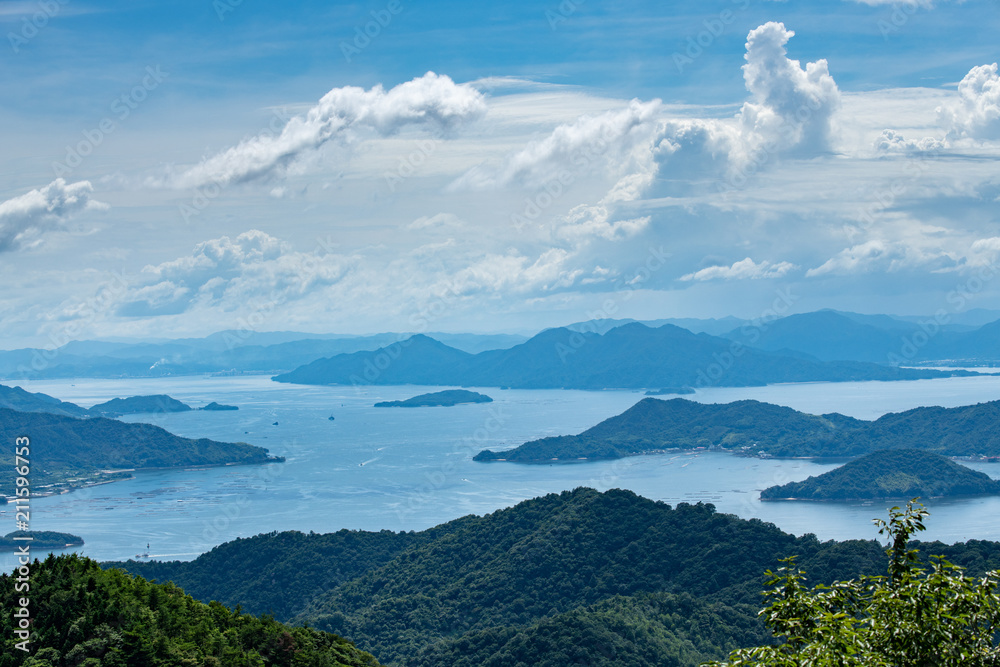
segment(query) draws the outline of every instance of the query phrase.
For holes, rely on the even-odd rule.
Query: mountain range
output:
[[[706,334],[696,334],[668,323],[655,329],[635,322],[613,328],[602,334],[574,331],[565,328],[549,329],[512,348],[468,354],[421,334],[378,350],[343,354],[315,361],[273,378],[279,382],[312,384],[508,386],[514,388],[560,388],[583,389],[731,386],[758,386],[780,382],[824,381],[911,380],[970,374],[966,371],[946,371],[900,368],[859,361],[821,361],[802,353],[758,350],[742,343]]]

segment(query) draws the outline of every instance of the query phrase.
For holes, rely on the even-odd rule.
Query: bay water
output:
[[[16,383],[29,391],[42,392],[88,407],[115,397],[165,393],[196,408],[213,401],[238,406],[239,411],[131,415],[122,420],[153,423],[177,435],[255,444],[287,459],[284,463],[135,472],[135,478],[31,500],[31,528],[79,534],[87,543],[74,551],[99,560],[123,560],[145,554],[158,559],[191,559],[225,541],[273,531],[421,530],[470,513],[485,514],[540,495],[586,486],[600,489],[623,488],[668,504],[709,502],[721,512],[762,519],[794,534],[814,533],[821,539],[877,538],[871,519],[886,516],[887,503],[760,502],[758,495],[763,488],[827,472],[839,463],[745,458],[718,452],[663,453],[616,460],[534,465],[473,462],[472,455],[485,448],[504,449],[541,437],[577,433],[632,406],[645,396],[635,391],[507,390],[471,388],[493,397],[493,403],[421,408],[373,408],[374,402],[403,399],[444,388],[412,386],[362,387],[275,384],[268,376],[193,376],[146,379],[76,379]],[[683,398],[716,404],[751,398],[815,414],[838,412],[865,420],[920,406],[939,405],[950,407],[1000,399],[1000,377],[986,376],[903,382],[801,383],[749,388],[709,388]],[[1000,540],[1000,496],[926,501],[931,514],[921,538],[953,542],[971,539]],[[13,509],[0,506],[0,534],[14,530]],[[1000,464],[965,463],[999,480]],[[15,565],[13,554],[0,554],[0,567],[9,572]]]

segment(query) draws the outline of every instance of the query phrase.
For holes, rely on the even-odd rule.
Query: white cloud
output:
[[[743,260],[737,262],[730,266],[721,265],[708,267],[681,277],[680,281],[738,280],[776,278],[781,277],[799,267],[789,262],[772,263],[766,260],[756,264],[749,256]]]
[[[197,244],[190,255],[144,268],[145,284],[131,289],[120,298],[118,313],[127,316],[141,316],[173,314],[198,306],[210,307],[217,306],[225,311],[243,308],[251,300],[266,301],[269,307],[302,297],[315,288],[336,283],[342,279],[353,263],[350,258],[317,250],[309,253],[295,252],[278,239],[258,230],[251,230],[231,239],[226,236]]]
[[[868,271],[877,263],[883,261],[903,258],[899,248],[880,240],[872,240],[843,250],[820,266],[806,271],[806,277],[813,277],[828,274],[847,274]]]
[[[9,251],[36,243],[43,232],[63,226],[73,214],[86,210],[103,210],[108,208],[107,204],[91,199],[93,188],[89,181],[80,181],[69,184],[60,177],[48,185],[0,203],[0,252]]]
[[[483,114],[486,108],[482,94],[468,84],[457,85],[447,76],[429,72],[423,76],[398,85],[387,91],[379,84],[369,90],[351,86],[333,89],[303,115],[292,117],[277,136],[266,132],[246,140],[168,179],[164,184],[182,188],[198,187],[214,183],[224,185],[267,179],[280,176],[299,158],[350,130],[368,130],[387,137],[408,125],[419,125],[446,130]]]
[[[955,103],[943,106],[938,111],[942,120],[949,131],[949,138],[954,139],[1000,140],[1000,80],[997,63],[973,67],[958,85],[959,100]]]
[[[964,250],[969,246],[949,230],[902,219],[896,221],[894,239],[875,238],[845,249],[819,266],[806,272],[806,278],[828,275],[850,275],[878,271],[887,273],[917,269],[935,273],[946,273],[961,270],[971,259]]]
[[[827,61],[823,59],[810,63],[803,69],[798,61],[787,58],[786,44],[795,33],[786,29],[783,23],[769,22],[749,32],[746,45],[745,63],[743,70],[746,87],[753,99],[745,103],[739,115],[740,134],[746,147],[752,150],[771,146],[770,151],[790,151],[809,156],[831,150],[831,124],[833,115],[840,106],[840,92],[828,69]]]
[[[946,148],[945,142],[939,139],[928,137],[915,141],[905,139],[903,135],[894,130],[888,129],[883,131],[875,141],[874,145],[877,152],[882,153],[900,152],[909,153],[929,153],[938,152]]]
[[[568,169],[577,171],[594,167],[601,163],[622,159],[634,146],[648,144],[654,121],[661,106],[660,100],[644,103],[633,99],[626,108],[607,112],[596,116],[584,116],[572,122],[559,125],[544,139],[532,142],[519,151],[508,156],[498,168],[481,166],[471,170],[451,185],[452,190],[470,189],[475,190],[491,189],[512,184],[539,186],[556,179],[560,171]]]

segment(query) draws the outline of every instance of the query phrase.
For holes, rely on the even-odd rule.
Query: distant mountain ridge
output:
[[[0,377],[24,379],[73,377],[151,377],[219,372],[274,372],[292,369],[322,357],[365,350],[373,350],[405,339],[408,335],[393,333],[358,336],[339,334],[311,334],[287,332],[222,331],[207,337],[151,342],[73,341],[55,350],[24,349],[0,352]],[[458,334],[441,332],[431,334],[443,342],[472,353],[511,346],[524,341],[526,337],[513,334]]]
[[[724,337],[762,350],[773,351],[794,350],[824,361],[862,361],[886,364],[909,364],[937,362],[981,363],[1000,362],[1000,320],[974,327],[950,324],[950,319],[941,322],[930,317],[916,322],[879,315],[864,315],[827,310],[788,316],[759,327],[743,326],[724,333]]]
[[[904,369],[861,362],[825,362],[798,355],[763,351],[707,334],[697,334],[669,324],[653,329],[635,322],[611,329],[603,335],[551,328],[510,349],[486,351],[473,356],[421,335],[376,351],[339,355],[319,360],[274,377],[274,381],[304,384],[392,385],[405,384],[586,389],[728,386],[759,386],[779,382],[821,381],[908,380],[970,374],[964,371],[945,372],[920,369]]]
[[[742,454],[781,457],[855,457],[880,449],[917,448],[949,456],[1000,456],[1000,401],[953,408],[923,407],[899,413],[889,413],[874,421],[859,420],[838,413],[811,415],[785,407],[747,399],[725,404],[704,404],[679,398],[670,400],[645,398],[621,414],[610,418],[577,435],[555,436],[529,442],[507,451],[484,450],[475,456],[476,461],[506,461],[526,463],[545,463],[555,460],[608,459],[672,449],[714,448]]]

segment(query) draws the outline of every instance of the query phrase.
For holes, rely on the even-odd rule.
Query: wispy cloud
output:
[[[460,123],[477,117],[485,112],[486,104],[481,93],[469,84],[456,84],[447,76],[429,72],[423,76],[396,86],[387,91],[380,85],[367,90],[357,87],[334,88],[304,114],[293,117],[278,134],[262,133],[207,159],[195,166],[149,184],[186,188],[193,188],[212,184],[227,185],[279,177],[301,156],[352,130],[370,130],[381,136],[391,136],[407,125],[425,126],[431,129],[448,130]]]
[[[737,280],[777,278],[785,275],[799,267],[789,262],[772,263],[766,260],[756,264],[749,256],[743,260],[736,262],[730,266],[721,265],[708,267],[681,277],[681,281]]]

